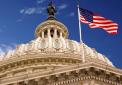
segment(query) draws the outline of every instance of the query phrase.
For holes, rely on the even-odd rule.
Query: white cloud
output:
[[[45,2],[47,0],[37,0],[37,4],[41,4]]]
[[[0,47],[0,59],[1,61],[4,57],[5,53]]]
[[[26,15],[39,14],[44,14],[45,16],[45,12],[47,7],[33,7],[29,8],[26,8],[22,9],[19,11],[21,15],[22,14]],[[66,9],[68,7],[67,4],[62,4],[58,6],[57,7],[58,10],[57,15],[59,15],[60,14],[62,10]],[[37,0],[38,3],[42,3],[46,1],[47,0]],[[22,20],[23,19],[18,19],[17,22],[21,22]]]
[[[5,56],[8,51],[13,51],[11,50],[15,49],[16,45],[15,43],[12,43],[8,45],[6,44],[0,44],[0,60],[2,60]]]
[[[63,4],[57,7],[59,9],[57,10],[62,10],[68,7],[67,6],[66,4]]]
[[[4,55],[4,51],[0,48],[0,55]]]
[[[29,8],[21,9],[20,12],[22,14],[30,15],[35,14],[42,14],[43,12],[46,8],[44,7],[31,7],[33,8]]]
[[[72,12],[68,15],[72,17],[76,14],[73,12]]]
[[[29,9],[25,10],[25,14],[29,14],[30,15],[34,13],[35,13],[36,9],[37,8],[27,8]]]
[[[6,44],[0,44],[0,55],[3,55],[7,52],[14,49],[16,46],[16,44],[14,43],[12,43],[8,45]]]
[[[22,14],[25,12],[25,9],[22,9],[18,12]]]
[[[58,10],[56,14],[59,15],[63,13],[62,9],[63,10],[64,10],[69,6],[65,4],[60,4],[62,5],[57,6],[57,10]]]
[[[20,10],[19,13],[24,15],[20,17],[22,18],[17,19],[16,22],[22,22],[25,17],[25,15],[30,15],[37,14],[41,14],[45,15],[45,12],[44,12],[46,9],[46,7],[34,7],[30,8],[25,8]]]
[[[25,9],[21,9],[20,12],[22,14],[26,14],[30,15],[34,13],[35,13],[36,9],[37,8],[29,8]]]

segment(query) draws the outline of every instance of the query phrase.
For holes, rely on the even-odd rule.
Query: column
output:
[[[60,38],[64,37],[63,36],[61,31],[60,34]]]
[[[50,29],[48,29],[48,37],[52,36],[50,34]]]
[[[57,38],[57,29],[54,29],[54,38]]]
[[[42,38],[44,38],[44,32],[42,32]]]
[[[48,48],[52,48],[52,40],[50,32],[50,29],[47,30],[48,34],[48,40],[49,44],[48,42]]]

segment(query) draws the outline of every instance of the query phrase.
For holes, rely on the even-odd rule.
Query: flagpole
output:
[[[78,14],[79,26],[79,31],[80,39],[80,43],[84,42],[82,41],[81,28],[80,15],[79,4],[78,6]]]
[[[82,58],[83,64],[85,62],[84,49],[82,38],[82,36],[81,26],[80,17],[80,13],[79,4],[78,7],[78,17],[79,25],[79,29],[80,41],[82,49]]]

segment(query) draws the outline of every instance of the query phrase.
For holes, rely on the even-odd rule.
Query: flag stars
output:
[[[89,27],[92,28],[102,28],[103,29],[110,34],[117,34],[118,26],[119,25],[111,20],[109,20],[103,17],[98,15],[94,15],[94,13],[88,10],[82,8],[78,8],[80,9],[80,17],[82,17],[84,18],[80,18],[82,19],[80,21],[84,23],[89,24]]]

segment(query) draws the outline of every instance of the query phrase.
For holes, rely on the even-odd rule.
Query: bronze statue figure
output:
[[[47,10],[49,17],[52,16],[54,16],[56,12],[56,11],[55,7],[52,3],[51,1],[48,6]]]

